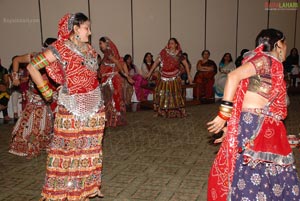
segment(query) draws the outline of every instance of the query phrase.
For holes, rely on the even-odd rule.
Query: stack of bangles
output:
[[[42,94],[45,99],[48,100],[52,97],[53,92],[51,88],[50,89],[47,81],[44,81],[42,85],[37,86],[37,87]]]
[[[220,107],[219,106],[219,111],[218,116],[222,119],[226,121],[230,119],[232,110],[233,108],[233,103],[229,101],[222,100]]]
[[[33,58],[32,59],[30,63],[32,66],[38,70],[43,68],[49,65],[49,62],[43,53],[40,54]]]

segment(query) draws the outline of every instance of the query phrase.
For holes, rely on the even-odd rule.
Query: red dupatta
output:
[[[182,50],[180,44],[178,43],[177,47],[177,51],[178,51],[176,55],[171,55],[169,50],[168,45],[163,49],[161,51],[159,54],[161,62],[161,64],[162,70],[161,68],[162,77],[170,78],[171,77],[175,77],[179,74],[180,70],[180,64],[182,57]]]
[[[116,46],[112,41],[110,38],[106,37],[105,38],[107,46],[107,49],[102,53],[104,53],[104,57],[101,63],[101,69],[100,67],[101,74],[107,74],[105,73],[115,72],[120,70],[118,66],[112,61],[111,61],[110,57],[114,57],[117,60],[122,64],[123,64],[123,60],[120,56],[119,52]],[[112,65],[115,65],[115,67],[112,67]]]
[[[73,14],[67,13],[61,18],[58,24],[58,40],[64,41],[69,39],[72,29],[71,24],[73,24],[72,20],[74,20],[75,15]],[[60,63],[58,59],[57,61],[50,63],[50,64],[46,69],[48,74],[53,76],[50,77],[56,82],[60,84],[63,84],[65,81],[65,76],[63,71],[63,67],[61,63]]]
[[[234,105],[232,113],[232,116],[228,122],[228,127],[227,134],[222,144],[211,169],[208,182],[207,199],[209,201],[226,201],[230,190],[230,187],[233,177],[238,150],[238,139],[237,141],[239,123],[244,97],[248,87],[249,79],[243,79],[240,83],[237,89],[234,99]],[[272,103],[269,107],[269,111],[281,116],[282,118],[286,117],[287,113],[285,97],[286,97],[286,93],[285,84],[283,78],[283,68],[282,63],[275,59],[270,57],[272,61],[271,74],[272,83],[272,87],[271,94],[269,100]],[[263,45],[260,45],[248,56],[244,59],[243,63],[250,61],[254,57],[266,55],[263,51]]]
[[[57,61],[51,63],[46,68],[48,75],[56,82],[60,84],[66,84],[67,87],[70,94],[81,93],[85,93],[93,90],[98,87],[99,83],[97,79],[97,73],[93,65],[93,68],[88,68],[88,64],[94,65],[96,62],[97,54],[95,50],[87,43],[87,56],[81,56],[73,50],[77,47],[69,40],[73,27],[74,14],[65,14],[59,22],[58,29],[58,40],[49,47],[52,52],[57,59]],[[90,63],[86,63],[87,59]]]
[[[109,57],[112,56],[116,58],[114,59],[120,60],[121,58],[118,50],[116,46],[110,38],[106,37],[104,37],[106,41],[107,47],[107,48],[104,52],[104,56],[103,61],[106,62],[110,62],[110,61]]]

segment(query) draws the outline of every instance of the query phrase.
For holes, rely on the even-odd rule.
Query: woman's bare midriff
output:
[[[267,104],[268,100],[260,95],[254,92],[248,91],[247,91],[244,97],[243,105],[242,108],[262,108]]]

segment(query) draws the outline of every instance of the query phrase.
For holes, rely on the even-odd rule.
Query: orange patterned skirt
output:
[[[54,135],[53,140],[50,146],[50,150],[48,155],[46,167],[46,175],[42,193],[43,199],[41,200],[66,200],[71,201],[80,200],[100,194],[102,163],[102,141],[105,123],[105,112],[103,107],[97,113],[85,120],[78,120],[62,106],[59,107],[54,124]]]

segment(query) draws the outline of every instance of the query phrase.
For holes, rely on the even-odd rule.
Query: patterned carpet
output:
[[[104,156],[103,185],[102,190],[106,198],[96,198],[90,200],[92,201],[142,201],[147,200],[170,201],[191,201],[195,200],[206,201],[207,176],[218,147],[207,144],[209,135],[204,124],[216,114],[217,110],[218,104],[210,104],[187,107],[189,116],[184,119],[166,119],[154,117],[152,110],[144,110],[136,112],[128,112],[128,125],[124,127],[106,129],[104,143]],[[39,199],[45,172],[46,153],[43,153],[39,156],[31,160],[9,154],[8,149],[13,122],[6,124],[0,123],[0,173],[1,177],[0,188],[0,200],[5,201],[26,201]],[[300,95],[292,95],[289,110],[289,115],[286,121],[285,121],[289,134],[298,134],[300,131],[300,109],[299,105],[300,101]],[[299,150],[295,149],[298,171],[300,167],[299,158]]]

